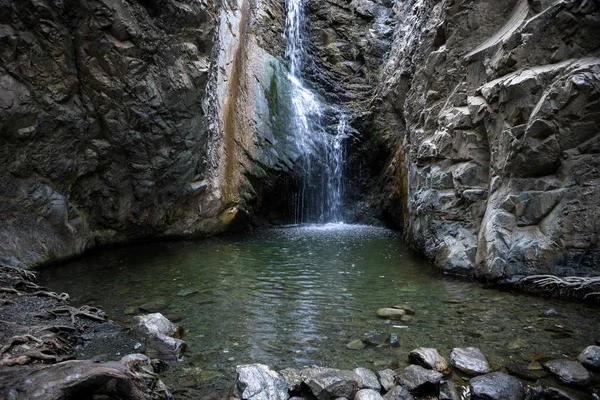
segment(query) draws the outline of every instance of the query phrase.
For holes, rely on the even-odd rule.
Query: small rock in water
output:
[[[395,380],[397,375],[396,372],[390,369],[386,369],[386,370],[379,371],[377,372],[377,376],[381,385],[384,389],[386,392],[392,389],[395,385]]]
[[[398,319],[400,319],[406,314],[404,310],[397,309],[391,308],[381,308],[376,311],[377,316],[381,318],[394,319],[400,320]]]
[[[362,378],[363,382],[362,388],[375,390],[379,393],[381,389],[381,386],[377,377],[374,372],[366,368],[357,368],[353,371]]]
[[[378,346],[386,343],[390,336],[390,334],[389,333],[379,332],[371,331],[373,332],[368,332],[363,335],[363,337],[362,341],[370,345]]]
[[[562,382],[565,384],[570,385],[584,387],[588,385],[591,381],[591,374],[578,362],[565,359],[558,359],[546,362],[544,366]]]
[[[539,316],[544,317],[551,317],[558,316],[558,312],[554,309],[549,309],[541,315]]]
[[[390,343],[392,347],[400,347],[400,344],[398,336],[396,333],[392,333],[390,336]]]
[[[532,381],[536,381],[543,378],[547,376],[547,372],[543,370],[537,370],[529,369],[528,365],[516,363],[510,363],[505,366],[510,374],[526,380]]]
[[[479,348],[468,347],[470,348],[456,348],[452,350],[450,358],[451,364],[468,375],[480,375],[488,373],[491,371],[488,360]]]
[[[523,339],[522,339],[519,338],[512,341],[508,344],[508,349],[511,350],[516,350],[525,348],[527,345]]]
[[[410,315],[415,315],[416,313],[416,311],[411,307],[407,305],[395,305],[397,306],[392,306],[393,309],[397,309],[404,310],[405,314]]]
[[[123,312],[126,315],[133,315],[138,314],[140,310],[138,307],[132,307],[134,306],[126,308]]]
[[[600,370],[600,346],[589,346],[579,355],[578,360],[587,368],[596,371]]]
[[[444,375],[436,371],[426,369],[418,365],[409,365],[403,372],[398,375],[398,382],[401,386],[405,387],[414,395],[437,395],[439,392],[439,384]]]
[[[408,322],[413,320],[414,318],[413,316],[409,315],[404,315],[400,317],[400,320],[403,322]]]
[[[180,314],[166,314],[165,317],[172,322],[176,322],[181,320],[184,317]]]
[[[351,350],[360,350],[364,349],[367,345],[366,343],[361,340],[353,340],[346,345],[347,348]]]
[[[380,400],[383,398],[382,397],[379,392],[369,389],[362,389],[357,392],[354,398],[354,400]]]
[[[509,375],[499,372],[497,372],[472,378],[469,383],[471,390],[471,400],[525,400],[525,389],[519,380]]]
[[[431,348],[421,348],[421,347],[412,351],[409,355],[409,359],[416,364],[420,365],[428,369],[435,370],[443,373],[445,372],[449,372],[450,367],[448,363],[445,358],[440,355],[437,349]]]
[[[188,289],[183,289],[178,292],[177,295],[181,297],[186,297],[199,292],[198,289],[190,288],[186,288]]]
[[[165,299],[156,299],[158,300],[151,301],[144,304],[139,307],[140,310],[150,313],[155,313],[160,311],[166,308],[167,304]]]

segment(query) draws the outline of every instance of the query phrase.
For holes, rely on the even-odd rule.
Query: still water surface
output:
[[[494,290],[436,274],[431,266],[412,256],[404,246],[399,234],[382,228],[334,224],[289,227],[207,240],[142,244],[99,251],[67,264],[40,272],[42,283],[53,290],[70,293],[73,303],[98,305],[113,319],[127,324],[132,318],[124,310],[157,300],[166,300],[162,314],[182,314],[179,324],[185,327],[189,353],[184,362],[172,368],[167,382],[186,388],[179,396],[201,397],[212,391],[225,390],[231,384],[237,364],[261,362],[276,368],[316,365],[343,368],[362,366],[379,369],[404,365],[409,351],[419,346],[436,347],[447,357],[454,346],[479,346],[493,363],[504,364],[510,361],[530,361],[535,353],[543,353],[550,357],[576,356],[582,349],[600,339],[600,320],[597,306],[549,300]],[[396,333],[400,339],[400,347],[369,347],[362,350],[350,350],[345,346],[369,330]],[[404,322],[383,320],[376,317],[375,309],[408,303],[417,313],[413,321]],[[176,294],[190,287],[199,292],[186,298]],[[558,314],[550,318],[542,315],[551,308]]]

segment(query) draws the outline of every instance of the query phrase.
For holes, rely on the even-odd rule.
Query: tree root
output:
[[[531,276],[528,276],[520,280],[520,283],[530,282],[542,288],[549,288],[568,289],[576,291],[585,290],[593,290],[594,287],[600,287],[600,277],[560,277],[552,275],[535,275]],[[592,292],[585,294],[584,298],[591,296],[600,296],[600,292]]]
[[[105,322],[107,319],[100,309],[93,307],[83,306],[78,309],[73,307],[67,306],[63,306],[49,311],[56,314],[70,314],[71,323],[75,324],[75,317],[78,316],[87,318],[96,321],[101,322]]]
[[[19,336],[15,336],[10,339],[8,344],[0,348],[0,355],[2,355],[8,351],[12,346],[28,343],[29,341],[33,341],[39,344],[43,344],[43,341],[31,335],[27,334],[25,335]]]
[[[25,295],[23,294],[38,296],[45,296],[53,298],[60,301],[66,301],[70,299],[69,295],[65,293],[58,294],[54,292],[50,292],[42,290],[37,290],[34,292],[29,292],[18,290],[13,287],[0,287],[0,292],[4,293],[8,293],[20,295]],[[41,289],[41,287],[34,284],[36,286],[29,286],[26,288],[33,289]]]

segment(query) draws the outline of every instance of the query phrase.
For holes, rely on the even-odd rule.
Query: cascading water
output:
[[[347,136],[348,117],[342,110],[322,102],[317,97],[302,81],[301,73],[305,47],[303,31],[305,26],[304,9],[304,0],[287,0],[286,37],[287,42],[286,55],[289,60],[289,79],[291,83],[293,118],[292,130],[300,158],[298,164],[301,169],[301,183],[294,197],[294,218],[296,223],[319,222],[342,222],[342,189],[345,152],[344,140]],[[330,124],[324,124],[325,115],[333,115],[337,120],[337,127],[333,130]]]

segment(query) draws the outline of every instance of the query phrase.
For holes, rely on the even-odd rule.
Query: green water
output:
[[[143,244],[100,251],[65,265],[44,270],[39,274],[43,284],[55,291],[69,292],[73,303],[98,305],[113,319],[127,324],[131,318],[123,310],[162,298],[168,303],[162,314],[182,314],[179,323],[185,328],[189,352],[183,363],[171,367],[166,381],[181,388],[179,397],[199,398],[212,392],[227,389],[232,382],[237,364],[261,362],[276,368],[316,365],[346,368],[362,366],[378,369],[405,365],[409,351],[419,346],[436,347],[445,357],[456,346],[479,346],[494,364],[528,360],[536,353],[545,353],[548,357],[574,356],[600,338],[600,323],[597,306],[549,300],[494,290],[438,275],[431,266],[410,255],[397,233],[379,228],[345,225],[326,225],[281,228],[208,240]],[[400,347],[369,347],[362,350],[350,350],[345,345],[369,330],[396,333],[400,339]],[[417,311],[414,320],[406,322],[381,320],[375,316],[375,309],[406,303]],[[176,294],[187,287],[197,289],[198,293],[182,298]],[[549,318],[540,315],[553,308],[559,315]],[[118,359],[122,356],[109,352],[108,356]]]

